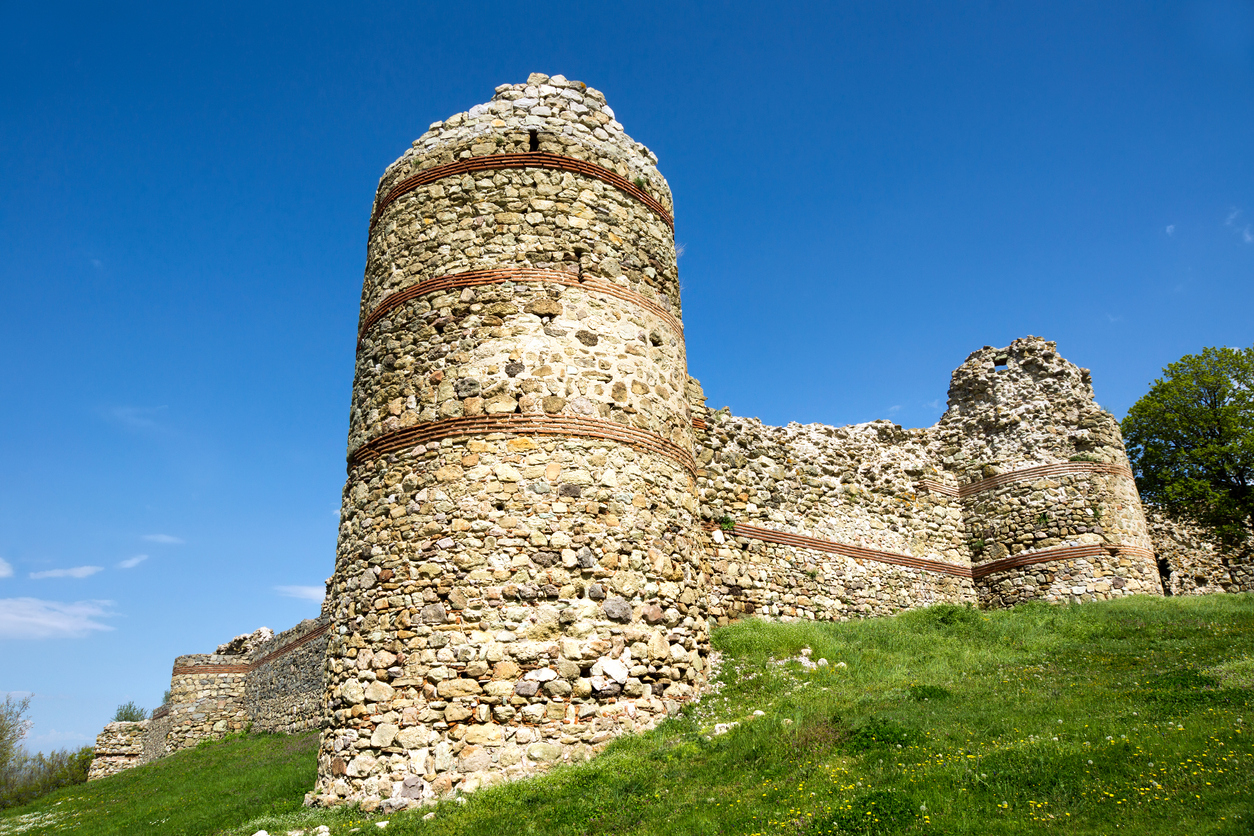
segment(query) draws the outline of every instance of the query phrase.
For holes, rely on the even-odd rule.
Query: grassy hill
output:
[[[434,807],[388,818],[387,834],[952,834],[1035,833],[1240,834],[1254,831],[1254,595],[1164,599],[1138,598],[1066,607],[1036,605],[985,613],[945,605],[889,618],[833,625],[742,623],[714,634],[723,656],[720,690],[650,734],[619,741],[593,762]],[[59,792],[29,807],[0,813],[0,833],[252,834],[263,828],[274,834],[326,824],[334,834],[376,832],[374,820],[353,810],[309,811],[299,805],[314,776],[314,738],[308,735],[290,738],[254,736],[203,746],[116,777]]]

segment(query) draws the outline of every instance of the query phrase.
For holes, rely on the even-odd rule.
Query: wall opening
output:
[[[1169,562],[1165,557],[1159,557],[1156,561],[1164,596],[1171,597],[1172,593],[1170,580],[1172,572]]]
[[[529,133],[529,151],[534,152],[539,151],[539,147],[538,130],[531,130]]]

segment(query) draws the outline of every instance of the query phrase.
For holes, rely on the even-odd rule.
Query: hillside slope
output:
[[[458,834],[943,834],[1046,833],[1234,834],[1254,832],[1254,689],[1254,595],[1135,599],[1065,607],[1031,605],[1008,611],[980,612],[949,606],[841,625],[742,623],[714,634],[723,655],[722,689],[650,734],[620,741],[589,764],[557,770],[544,778],[481,791],[462,802],[390,817],[386,833]],[[372,820],[351,810],[315,811],[298,807],[314,771],[307,738],[245,738],[194,750],[126,774],[60,793],[29,808],[0,814],[0,836],[10,833],[114,832],[276,834],[326,824],[332,833],[367,832]],[[22,815],[59,817],[23,830],[13,829]],[[116,829],[117,821],[141,822],[147,815],[153,829]]]

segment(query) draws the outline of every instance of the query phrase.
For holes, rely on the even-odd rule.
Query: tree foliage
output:
[[[25,804],[62,787],[86,782],[90,766],[94,758],[94,747],[86,746],[76,750],[60,750],[45,754],[39,753],[32,755],[20,750],[0,773],[0,809]]]
[[[148,718],[148,712],[133,701],[129,701],[118,706],[114,716],[113,721],[142,721]]]
[[[30,695],[20,699],[15,699],[12,694],[6,694],[4,702],[0,706],[0,771],[7,769],[9,765],[21,752],[20,743],[31,726],[31,721],[25,718],[30,702]]]
[[[30,704],[30,695],[16,700],[10,693],[0,705],[0,809],[25,803],[62,786],[85,782],[94,754],[93,746],[84,747],[76,751],[60,750],[47,755],[41,754],[30,755],[20,745],[32,723],[25,716]]]
[[[1189,517],[1211,528],[1230,545],[1244,540],[1254,519],[1254,349],[1207,348],[1197,355],[1187,355],[1164,369],[1164,376],[1153,383],[1149,392],[1134,404],[1121,426],[1140,491],[1147,499],[1175,514]]]

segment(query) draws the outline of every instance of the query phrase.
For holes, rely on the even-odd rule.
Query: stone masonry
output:
[[[700,691],[709,647],[703,578],[707,572],[697,509],[693,438],[669,191],[648,149],[628,138],[599,92],[559,77],[533,76],[526,84],[501,86],[491,102],[436,124],[385,172],[377,193],[368,248],[349,436],[349,469],[329,608],[335,625],[327,655],[327,708],[315,800],[324,804],[358,801],[400,807],[543,770],[555,762],[585,759],[622,731],[650,728]]]
[[[325,616],[302,623],[276,636],[265,627],[221,645],[215,653],[184,655],[175,659],[168,700],[143,721],[109,723],[97,738],[96,755],[89,772],[89,781],[152,761],[205,740],[247,730],[290,733],[319,727],[323,691],[323,668],[329,623]]]
[[[791,424],[777,428],[707,407],[700,384],[687,373],[670,191],[649,149],[628,137],[600,92],[560,76],[532,75],[525,84],[501,85],[491,101],[434,124],[382,175],[370,220],[337,555],[321,617],[274,637],[260,632],[175,662],[171,702],[141,724],[111,724],[99,738],[95,778],[231,731],[321,729],[317,783],[307,803],[401,809],[589,758],[618,734],[650,728],[701,693],[707,678],[710,627],[744,617],[832,620],[881,615],[942,602],[997,608],[1031,600],[1086,601],[1133,594],[1187,594],[1254,589],[1249,555],[1230,559],[1193,528],[1152,515],[1148,525],[1114,417],[1096,405],[1090,377],[1037,336],[975,351],[953,374],[946,413],[934,427],[906,430],[885,420],[845,427]]]

